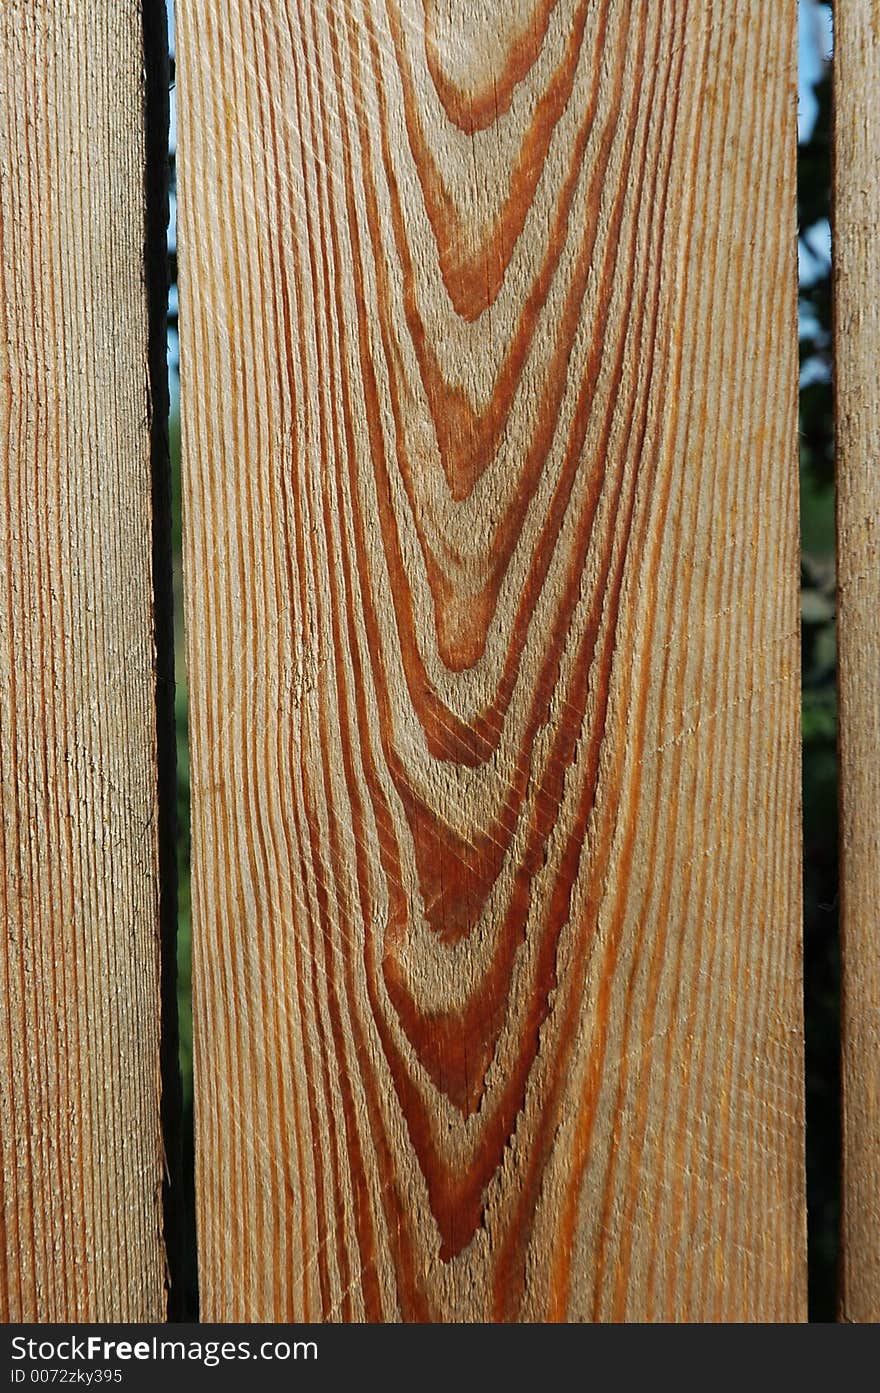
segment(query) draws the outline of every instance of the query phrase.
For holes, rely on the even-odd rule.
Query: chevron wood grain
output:
[[[795,261],[795,6],[601,0],[225,0],[179,0],[178,35],[182,399],[193,814],[197,1165],[202,1315],[211,1320],[467,1321],[802,1318],[805,1294],[800,938]]]

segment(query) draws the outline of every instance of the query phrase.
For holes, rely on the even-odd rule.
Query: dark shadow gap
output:
[[[186,1220],[184,1201],[182,1099],[179,1059],[177,991],[177,768],[174,712],[175,690],[171,475],[169,449],[169,392],[167,368],[167,316],[168,282],[167,240],[169,173],[169,63],[167,18],[164,0],[142,0],[142,14],[145,85],[145,227],[144,262],[148,312],[148,362],[152,512],[153,607],[156,657],[156,707],[160,902],[161,1024],[160,1068],[161,1080],[161,1124],[165,1158],[162,1203],[166,1258],[167,1312],[170,1321],[190,1318],[183,1279]]]
[[[841,1125],[840,1100],[840,966],[838,908],[838,784],[835,604],[834,472],[831,311],[831,265],[828,239],[831,214],[831,64],[825,58],[827,7],[814,0],[801,0],[800,33],[802,124],[798,154],[798,214],[801,275],[799,305],[800,365],[801,598],[802,602],[804,984],[807,1217],[809,1319],[816,1323],[836,1320],[839,1247]]]

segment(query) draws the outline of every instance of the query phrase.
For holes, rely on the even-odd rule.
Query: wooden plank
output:
[[[0,582],[0,892],[5,923],[0,964],[0,1319],[20,1321],[157,1320],[165,1311],[159,1051],[159,913],[156,698],[151,552],[151,413],[144,259],[145,152],[142,13],[139,3],[96,0],[89,5],[11,2],[0,7],[0,529],[4,570]]]
[[[880,171],[876,157],[880,142],[880,7],[875,0],[839,0],[835,7],[835,255],[834,259],[837,494],[841,922],[843,945],[842,1076],[843,1108],[843,1157],[841,1311],[844,1320],[880,1321],[880,921],[880,848],[877,831],[880,808],[880,555],[878,540],[880,421],[877,362],[880,349]]]
[[[181,0],[178,9],[182,383],[192,757],[198,1219],[203,1318],[332,1320],[791,1319],[805,1314],[800,928],[795,255],[795,6],[568,0],[430,0],[424,7],[359,0]]]

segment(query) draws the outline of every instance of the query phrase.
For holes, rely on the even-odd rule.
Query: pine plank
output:
[[[165,1313],[159,1051],[159,901],[154,644],[151,548],[151,411],[148,372],[148,318],[144,274],[144,49],[140,3],[97,0],[85,7],[57,0],[0,5],[0,531],[4,572],[0,584],[0,888],[4,926],[0,973],[0,1319],[7,1321],[158,1320]]]
[[[775,1320],[805,1315],[800,878],[794,4],[659,5],[647,0],[426,0],[425,6],[363,0],[179,0],[178,38],[182,415],[192,772],[197,1169],[201,1307],[205,1320]]]
[[[835,336],[837,499],[841,918],[843,949],[842,1067],[843,1155],[841,1315],[847,1321],[880,1322],[880,868],[880,848],[877,831],[880,808],[880,559],[877,536],[879,496],[877,470],[880,447],[880,398],[877,369],[880,331],[880,7],[875,0],[839,0],[835,7],[834,93],[835,97]]]

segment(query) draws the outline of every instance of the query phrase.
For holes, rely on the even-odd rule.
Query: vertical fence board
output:
[[[796,440],[794,4],[432,0],[423,6],[368,0],[178,0],[182,398],[192,753],[197,1150],[201,1299],[205,1319],[786,1319],[804,1316]]]
[[[142,14],[136,0],[96,0],[89,5],[10,2],[0,7],[0,529],[4,572],[0,581],[0,887],[4,925],[0,972],[0,1318],[7,1320],[160,1319],[164,1310],[165,1265],[161,1235],[162,1150],[159,1123],[159,971],[155,685],[151,565],[151,494],[147,308],[144,284],[144,114]]]
[[[877,387],[880,345],[880,8],[875,0],[839,0],[835,7],[834,91],[835,95],[835,337],[838,581],[841,923],[843,942],[842,1080],[843,1100],[842,1317],[854,1321],[880,1321],[880,875],[880,628],[880,549],[878,545],[878,464],[880,460],[880,394]]]

